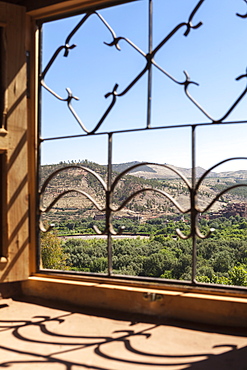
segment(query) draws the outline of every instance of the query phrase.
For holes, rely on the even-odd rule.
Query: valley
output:
[[[143,165],[137,162],[113,164],[112,181],[123,171],[135,165],[140,166],[125,174],[119,181],[113,192],[112,197],[113,219],[129,218],[143,223],[153,218],[171,218],[183,216],[170,200],[152,189],[156,189],[167,194],[175,200],[183,210],[187,211],[190,207],[189,189],[183,180],[174,172],[170,169],[155,165]],[[60,194],[70,189],[84,192],[94,199],[102,210],[105,206],[105,192],[100,182],[90,173],[80,167],[64,169],[52,179],[46,188],[43,198],[43,203],[46,207]],[[83,218],[91,218],[95,220],[103,220],[104,216],[87,197],[74,191],[63,196],[45,216],[46,220],[57,225],[64,221],[75,222]],[[211,173],[205,178],[200,186],[198,194],[198,204],[202,212],[214,198],[222,191],[231,186],[247,183],[247,171],[232,171],[234,172]],[[240,209],[241,216],[245,216],[245,205],[247,201],[247,187],[242,186],[225,193],[206,213],[202,213],[202,217],[213,218],[223,216],[227,214],[236,215]],[[72,165],[78,165],[94,171],[105,181],[107,176],[106,166],[84,160],[84,161],[41,166],[40,180],[42,184],[47,177],[54,171]],[[172,166],[173,170],[178,171],[190,181],[191,170]],[[118,210],[122,203],[133,193],[141,191],[127,203],[122,209]],[[196,170],[197,179],[206,171],[198,166]],[[142,188],[148,190],[141,192]]]
[[[179,229],[185,236],[190,234],[190,216],[189,212],[183,214],[164,194],[168,195],[185,210],[190,208],[189,189],[185,182],[173,171],[161,166],[133,163],[113,165],[112,182],[119,176],[119,172],[136,165],[135,170],[124,174],[119,180],[112,192],[112,201],[111,206],[113,210],[112,225],[115,232],[121,231],[122,235],[112,238],[112,275],[124,275],[165,280],[177,280],[190,281],[192,268],[192,239],[183,240],[178,237],[176,230]],[[95,227],[102,233],[105,228],[105,214],[95,207],[105,207],[105,190],[102,185],[107,175],[106,167],[92,162],[82,161],[78,163],[63,163],[41,167],[41,185],[52,172],[62,169],[47,185],[43,195],[43,205],[48,206],[57,197],[70,189],[75,190],[61,197],[43,218],[45,226],[55,225],[50,232],[41,233],[41,244],[42,267],[46,269],[54,269],[107,275],[108,271],[107,237],[95,234]],[[207,239],[197,239],[197,281],[203,283],[243,286],[247,286],[247,187],[241,186],[223,194],[207,212],[203,212],[199,215],[198,226],[202,235],[207,235],[210,229],[214,230]],[[227,188],[234,185],[245,185],[246,170],[232,173],[212,173],[203,180],[198,193],[198,203],[202,210],[219,194]],[[173,168],[178,171],[190,181],[190,169]],[[197,181],[205,170],[197,168]],[[95,171],[102,180],[92,175],[91,171]],[[126,201],[130,195],[137,192],[136,196]]]

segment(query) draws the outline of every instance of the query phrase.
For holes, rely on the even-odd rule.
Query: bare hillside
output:
[[[140,164],[141,166],[123,176],[114,190],[112,197],[113,207],[116,211],[128,197],[142,189],[149,189],[140,193],[130,200],[122,210],[114,214],[117,216],[133,216],[137,215],[145,219],[151,217],[179,213],[177,209],[167,197],[154,190],[157,189],[170,196],[178,202],[182,209],[187,210],[190,208],[189,190],[187,186],[175,172],[170,169],[163,166],[153,165],[143,165],[137,162],[133,162],[113,165],[113,178],[117,177],[118,171],[123,171],[132,166]],[[92,162],[82,161],[79,163],[72,163],[77,167],[71,168],[70,164],[64,163],[42,166],[40,178],[42,184],[47,177],[54,171],[60,168],[63,170],[53,177],[47,186],[44,193],[43,202],[44,206],[48,206],[56,197],[68,190],[74,190],[65,195],[55,204],[50,213],[50,217],[56,221],[66,218],[66,219],[91,216],[94,217],[101,212],[92,202],[89,198],[91,197],[101,210],[105,207],[105,191],[100,181],[89,172],[94,171],[99,175],[103,182],[106,181],[106,166],[102,166]],[[247,171],[238,171],[218,174],[213,172],[204,180],[199,189],[198,200],[199,205],[202,210],[224,189],[234,184],[241,183]],[[215,212],[224,207],[230,202],[242,202],[247,200],[247,187],[240,187],[225,194],[211,207],[211,212]],[[169,166],[178,171],[190,181],[191,173],[191,169],[180,168],[173,166]],[[197,167],[196,173],[199,178],[205,171],[202,167]]]

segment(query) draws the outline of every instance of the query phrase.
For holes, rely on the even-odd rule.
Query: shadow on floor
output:
[[[63,369],[67,370],[82,369],[108,370],[133,369],[158,369],[164,367],[171,369],[185,369],[198,370],[207,369],[228,370],[232,369],[247,370],[247,339],[245,330],[225,328],[215,328],[185,323],[165,322],[161,320],[144,316],[130,315],[106,311],[98,311],[90,309],[80,309],[46,301],[19,299],[15,299],[2,300],[0,307],[0,367],[7,367],[15,369],[44,369]]]

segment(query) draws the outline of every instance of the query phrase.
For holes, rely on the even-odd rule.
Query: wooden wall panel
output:
[[[6,210],[7,229],[6,242],[4,249],[5,255],[7,262],[2,259],[0,266],[0,282],[21,280],[26,279],[29,275],[29,222],[28,189],[28,153],[27,130],[26,65],[25,36],[25,8],[0,2],[0,23],[5,23],[6,53],[6,92],[7,120],[6,127],[7,133],[0,135],[0,150],[5,149],[7,155],[6,166]]]

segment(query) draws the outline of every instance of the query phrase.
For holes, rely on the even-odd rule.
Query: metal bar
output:
[[[191,144],[192,166],[192,176],[191,197],[191,223],[192,245],[192,283],[196,284],[196,261],[197,257],[196,242],[197,234],[196,236],[197,218],[198,214],[196,209],[197,203],[196,177],[196,155],[195,151],[196,147],[196,126],[192,126],[191,135],[191,140],[192,140]]]
[[[112,191],[111,192],[112,180],[112,133],[108,133],[108,164],[107,181],[106,202],[106,220],[107,240],[108,262],[108,275],[111,276],[112,274],[112,245],[111,224],[112,218],[111,211]]]
[[[150,128],[151,120],[151,110],[152,90],[152,64],[150,61],[150,65],[148,71],[148,91],[147,110],[147,128]],[[149,38],[148,43],[149,55],[153,54],[152,53],[153,45],[153,4],[152,0],[149,0]]]
[[[38,140],[37,157],[37,161],[36,184],[36,194],[39,194],[40,170],[41,162],[41,133],[42,111],[42,87],[39,82],[38,89]],[[40,242],[40,223],[41,219],[40,206],[41,199],[38,195],[36,198],[36,208],[37,212],[36,213],[36,232],[37,238],[36,242],[38,246],[36,256],[36,264],[37,270],[40,270],[41,253]],[[38,43],[39,47],[38,60],[39,76],[42,70],[42,58],[43,46],[42,27],[42,23],[38,28]]]
[[[212,122],[202,122],[204,123],[184,124],[178,124],[171,126],[165,125],[167,126],[162,126],[150,127],[149,130],[158,130],[171,129],[186,128],[190,128],[193,126],[201,127],[204,126],[212,126]],[[73,138],[79,138],[89,136],[86,134],[76,134],[78,135],[57,136],[59,137],[42,138],[41,140],[42,142],[56,140],[61,140]],[[145,128],[139,128],[127,129],[112,131],[112,134],[128,133],[145,131],[147,130],[146,126]],[[243,124],[247,124],[247,120],[240,120],[242,121],[237,121],[219,122],[214,125],[222,125]],[[95,136],[104,136],[108,134],[107,130],[102,132],[98,132],[93,135]]]

